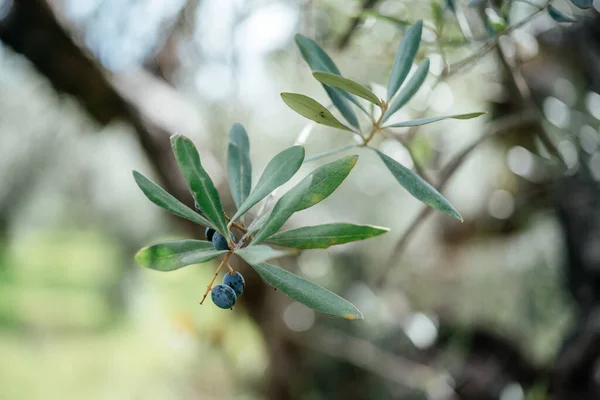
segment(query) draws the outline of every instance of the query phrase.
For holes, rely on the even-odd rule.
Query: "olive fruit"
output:
[[[242,275],[238,272],[231,273],[229,271],[225,276],[222,283],[232,288],[237,296],[241,296],[244,290],[245,286],[245,281]]]
[[[205,233],[205,234],[207,241],[212,241],[214,233],[217,232],[214,229],[210,228],[206,228]]]
[[[214,304],[218,307],[224,309],[231,309],[235,305],[236,299],[236,294],[234,290],[230,287],[223,284],[219,284],[212,288],[211,294],[211,298]]]
[[[216,232],[212,235],[212,236],[211,240],[213,245],[216,250],[229,250],[229,247],[227,242],[225,238],[220,233]],[[232,242],[235,243],[235,236],[230,232],[229,231],[229,235]]]

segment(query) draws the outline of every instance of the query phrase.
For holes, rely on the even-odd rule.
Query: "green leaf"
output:
[[[333,61],[315,41],[307,37],[300,34],[295,34],[295,41],[300,51],[302,56],[309,66],[312,71],[323,71],[338,75],[342,75]],[[355,128],[359,129],[359,125],[357,117],[345,99],[349,100],[366,112],[354,97],[342,91],[326,85],[323,86],[335,107],[339,110],[343,117]]]
[[[310,187],[312,179],[305,179],[291,189],[284,195],[279,200],[275,205],[267,220],[262,227],[253,238],[252,243],[257,244],[277,232],[298,208],[302,200],[304,195]]]
[[[301,166],[306,152],[302,146],[293,146],[277,154],[268,164],[261,176],[256,186],[232,218],[231,221],[235,221],[261,200],[274,190],[288,181],[298,170]]]
[[[557,22],[562,23],[569,23],[576,22],[576,20],[572,17],[562,12],[551,5],[549,5],[547,9],[548,13],[551,17],[553,19]]]
[[[197,150],[192,141],[187,137],[180,135],[175,135],[171,137],[171,145],[177,162],[184,178],[194,198],[200,209],[209,220],[216,226],[217,230],[229,240],[229,236],[227,233],[227,224],[218,192],[210,177],[203,167]]]
[[[375,150],[388,169],[402,186],[413,196],[427,205],[463,222],[463,220],[458,212],[438,191],[422,178],[418,175],[386,155],[377,150]]]
[[[346,223],[335,223],[322,225],[303,227],[278,233],[272,236],[265,241],[268,243],[288,247],[303,249],[327,248],[331,246],[362,240],[388,232],[388,228],[379,227],[367,225],[357,225]]]
[[[269,246],[265,245],[253,245],[235,251],[235,253],[246,261],[247,263],[252,264],[258,263],[270,260],[276,258],[294,255],[299,253],[298,251],[282,250],[276,250]]]
[[[267,263],[260,263],[250,264],[257,273],[266,281],[274,287],[287,295],[291,298],[309,307],[318,311],[351,320],[362,319],[363,317],[361,313],[356,307],[346,300],[326,289],[292,273]]]
[[[283,100],[292,110],[305,117],[318,123],[340,129],[352,131],[335,118],[331,112],[315,100],[305,95],[292,93],[280,93]]]
[[[327,85],[339,88],[369,101],[376,105],[381,106],[381,103],[377,96],[370,90],[362,85],[350,79],[337,75],[325,72],[315,71],[317,72],[313,72],[313,76],[320,82]]]
[[[310,180],[310,185],[296,209],[297,212],[313,206],[329,196],[336,190],[349,174],[356,164],[358,160],[358,155],[349,155],[321,166],[309,174],[304,180]]]
[[[301,34],[295,34],[295,41],[304,59],[313,71],[323,71],[341,75],[339,70],[333,61],[319,45],[313,40]]]
[[[332,101],[333,105],[337,108],[348,123],[357,129],[361,129],[357,118],[354,112],[348,103],[344,98],[345,92],[328,86],[323,86],[326,92]],[[362,108],[358,102],[352,97],[353,102]]]
[[[593,5],[594,0],[571,0],[572,5],[573,4],[577,7],[581,9],[588,9],[592,7]]]
[[[423,125],[432,123],[447,119],[459,119],[463,120],[475,118],[482,115],[486,114],[486,112],[474,112],[476,113],[459,114],[444,116],[425,118],[412,120],[393,124],[383,127],[385,128],[410,127]]]
[[[249,151],[249,139],[246,131],[241,124],[234,124],[229,133],[228,158],[228,171],[229,183],[232,196],[235,203],[238,208],[247,198],[251,190],[251,182],[252,168]]]
[[[163,189],[157,184],[134,169],[133,174],[134,178],[137,184],[142,191],[151,202],[168,211],[178,216],[186,219],[195,223],[216,229],[215,225],[182,203]]]
[[[419,19],[411,28],[407,30],[406,34],[397,51],[394,63],[388,83],[387,91],[388,101],[392,98],[401,86],[409,73],[418,50],[420,44],[423,25],[423,22]]]
[[[410,21],[403,20],[390,16],[384,15],[376,11],[372,10],[364,10],[360,15],[362,18],[373,17],[380,20],[392,23],[402,30],[411,25]]]
[[[253,220],[249,227],[247,229],[248,233],[251,234],[261,229],[264,225],[264,224],[268,219],[272,211],[273,210],[269,210],[261,215],[258,219]]]
[[[141,265],[154,270],[163,271],[172,271],[184,267],[188,265],[197,264],[209,261],[219,256],[228,252],[227,250],[221,251],[216,250],[210,242],[197,240],[182,240],[165,242],[145,247],[138,251],[135,256],[135,260]]]
[[[307,158],[304,160],[304,164],[323,158],[342,152],[358,147],[355,143],[350,145],[344,146],[343,147],[334,149],[326,152],[320,153],[317,154]]]
[[[382,120],[384,122],[408,102],[413,97],[423,84],[427,76],[430,65],[430,60],[427,59],[421,63],[417,70],[397,96],[391,103]]]

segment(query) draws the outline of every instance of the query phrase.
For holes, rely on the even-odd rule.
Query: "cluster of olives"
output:
[[[231,309],[235,304],[237,297],[241,296],[244,290],[245,284],[243,276],[238,272],[227,272],[222,283],[214,286],[211,292],[211,298],[214,304],[223,309]],[[228,250],[229,248],[227,241],[221,234],[210,228],[207,228],[205,233],[208,241],[211,241],[216,250]],[[235,237],[230,231],[229,233],[232,243],[235,243]]]

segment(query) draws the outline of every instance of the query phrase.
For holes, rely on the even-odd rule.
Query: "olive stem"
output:
[[[200,300],[200,305],[202,305],[208,294],[212,289],[212,286],[218,275],[223,265],[227,265],[230,269],[232,271],[234,270],[229,265],[228,260],[232,253],[227,253],[227,254],[221,262],[218,267],[205,292],[201,301]]]

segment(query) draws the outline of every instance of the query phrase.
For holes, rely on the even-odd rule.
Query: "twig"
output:
[[[346,31],[342,36],[339,41],[337,45],[338,49],[342,50],[347,46],[352,36],[356,30],[360,22],[361,18],[361,14],[368,10],[373,9],[377,4],[380,0],[365,0],[358,15],[353,18],[352,19],[350,24]]]
[[[472,64],[493,50],[497,47],[497,40],[500,36],[509,34],[528,23],[549,6],[551,1],[549,0],[547,2],[532,14],[515,24],[508,27],[495,37],[489,40],[484,46],[474,53],[460,61],[446,68],[441,76],[445,77],[451,76],[464,68]]]
[[[200,300],[200,305],[202,305],[208,294],[211,290],[212,286],[218,275],[222,267],[225,265],[229,268],[230,272],[234,272],[231,266],[229,265],[228,260],[232,253],[227,253],[217,268],[215,273],[213,277],[208,285],[206,290],[201,301]]]
[[[512,129],[529,124],[535,124],[538,120],[538,114],[532,111],[528,112],[512,115],[493,121],[488,124],[484,134],[469,146],[457,154],[444,168],[441,174],[439,184],[435,187],[438,191],[442,192],[445,188],[449,180],[455,172],[464,162],[471,153],[481,144],[490,138],[506,132],[510,132]],[[398,262],[400,256],[406,247],[409,241],[423,221],[434,209],[427,206],[423,206],[418,214],[400,238],[393,249],[382,274],[375,281],[374,286],[381,286],[390,271]]]

